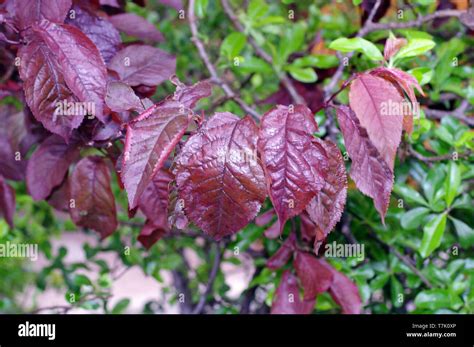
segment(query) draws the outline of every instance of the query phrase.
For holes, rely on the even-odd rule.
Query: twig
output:
[[[200,314],[204,308],[207,300],[208,295],[211,293],[212,289],[214,283],[220,267],[222,255],[224,248],[224,244],[215,243],[215,256],[212,268],[209,275],[207,284],[204,293],[200,296],[199,300],[192,313],[195,314]]]
[[[453,157],[454,153],[449,153],[444,155],[427,157],[423,155],[418,152],[410,145],[408,148],[409,153],[415,158],[424,162],[434,162],[446,160],[453,160]],[[473,153],[469,150],[465,152],[457,154],[458,159],[459,158],[467,158]]]
[[[429,118],[436,119],[440,119],[446,116],[451,116],[460,120],[471,126],[474,126],[474,118],[468,117],[464,115],[470,106],[470,103],[464,99],[461,103],[459,107],[452,111],[439,110],[431,109],[425,109],[425,115]]]
[[[284,87],[285,87],[295,103],[307,105],[304,99],[297,91],[292,81],[286,73],[282,73],[280,76],[281,81]],[[229,0],[221,0],[221,3],[225,12],[235,27],[238,31],[243,33],[245,30],[236,15],[228,1]],[[253,38],[254,37],[249,36],[248,39],[249,42],[254,49],[257,55],[259,56],[273,67],[274,65],[272,57],[266,51],[261,48]]]
[[[433,286],[429,280],[413,265],[410,259],[406,256],[402,254],[392,246],[386,243],[381,239],[375,233],[371,231],[369,231],[369,235],[373,238],[380,244],[385,247],[407,266],[408,266],[413,273],[417,275],[424,284],[429,288],[433,288]]]
[[[195,15],[194,10],[195,0],[190,0],[188,8],[188,21],[191,29],[192,37],[191,39],[198,50],[198,52],[210,74],[211,74],[211,81],[216,84],[220,86],[228,97],[234,100],[243,110],[254,118],[258,122],[260,118],[259,113],[243,101],[230,87],[227,83],[220,78],[215,67],[211,62],[209,57],[205,49],[203,42],[199,38],[198,29]]]

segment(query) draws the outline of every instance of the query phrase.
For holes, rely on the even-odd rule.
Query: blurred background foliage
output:
[[[465,99],[468,103],[462,115],[472,115],[474,106],[474,34],[456,19],[444,19],[413,28],[393,31],[394,35],[412,40],[423,39],[433,42],[432,47],[398,59],[395,66],[413,74],[423,86],[425,97],[418,95],[422,108],[421,117],[416,120],[413,135],[404,137],[395,166],[395,183],[390,208],[383,226],[371,200],[357,191],[351,181],[343,221],[349,228],[343,229],[340,222],[326,242],[356,242],[365,245],[365,259],[331,258],[329,262],[356,282],[364,305],[364,313],[474,313],[474,211],[473,196],[474,168],[472,156],[474,133],[455,111]],[[139,267],[143,273],[164,284],[163,293],[156,293],[156,299],[145,304],[141,313],[166,312],[165,306],[179,303],[179,293],[188,288],[193,304],[199,301],[199,290],[206,284],[217,248],[196,229],[195,235],[167,236],[147,251],[135,241],[144,219],[138,216],[128,220],[126,197],[114,178],[114,190],[119,206],[121,227],[114,235],[94,245],[86,243],[82,246],[86,262],[66,262],[68,247],[53,248],[53,241],[77,230],[66,214],[56,213],[46,202],[34,202],[27,192],[24,184],[16,183],[17,205],[14,230],[10,230],[5,221],[0,219],[0,242],[37,243],[46,265],[39,269],[29,260],[0,258],[0,311],[4,313],[33,312],[45,305],[35,300],[25,303],[24,294],[28,292],[34,298],[43,291],[54,288],[65,293],[63,313],[71,306],[94,312],[125,313],[134,294],[110,306],[112,284],[130,267]],[[330,42],[342,37],[352,37],[359,30],[365,1],[253,1],[229,1],[244,29],[237,32],[218,0],[197,0],[196,5],[200,36],[220,74],[248,104],[256,106],[261,113],[283,100],[279,77],[284,72],[300,83],[307,103],[323,99],[323,89],[340,63],[335,51],[328,48]],[[243,294],[236,299],[227,297],[229,288],[223,271],[219,272],[208,299],[207,313],[267,312],[282,271],[272,271],[265,267],[266,259],[275,252],[288,234],[289,225],[280,239],[270,240],[263,235],[267,227],[250,224],[227,243],[222,262],[242,267],[243,253],[248,255],[255,273]],[[208,73],[192,42],[185,9],[183,19],[181,11],[150,1],[144,8],[128,0],[126,9],[146,18],[162,32],[166,39],[159,47],[177,56],[177,76],[188,85],[208,77]],[[452,8],[468,6],[462,2],[419,0],[409,1],[389,1],[381,22],[397,21],[398,10],[403,9],[403,22],[448,6]],[[199,108],[209,114],[214,111],[228,111],[244,115],[238,105],[227,99],[219,88],[214,88],[213,96],[200,103]],[[355,53],[344,72],[343,81],[352,74],[378,66],[365,53]],[[326,292],[318,297],[314,313],[336,313],[340,310]],[[389,30],[370,32],[365,38],[381,49]],[[273,59],[272,65],[259,57],[248,41],[254,39]],[[174,87],[168,82],[158,87],[154,100],[159,100],[173,92]],[[321,130],[316,136],[326,136],[328,120],[321,110],[315,115]],[[119,255],[119,270],[100,258],[105,251]],[[191,250],[199,260],[196,265],[190,266],[183,250]],[[338,103],[348,103],[348,96],[346,90],[337,96]],[[442,110],[442,117],[430,117],[430,110]],[[164,280],[164,273],[172,273],[172,284]],[[345,152],[342,138],[338,133],[339,147]],[[82,230],[94,238],[99,239],[93,231]],[[1,103],[15,102],[6,98]]]

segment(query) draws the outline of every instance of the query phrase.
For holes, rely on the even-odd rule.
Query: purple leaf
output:
[[[177,160],[176,179],[179,196],[184,202],[184,207],[187,217],[205,232],[216,239],[232,234],[244,227],[256,216],[266,196],[264,175],[256,155],[256,146],[258,129],[254,121],[248,116],[242,119],[230,113],[217,113],[202,126],[197,134],[190,137],[183,148]]]
[[[334,268],[325,261],[321,259],[321,263],[324,264],[327,269],[332,272],[333,276],[333,281],[329,289],[329,293],[337,304],[341,306],[343,314],[360,314],[362,309],[362,302],[359,293],[357,285],[353,282],[346,276]]]
[[[327,159],[324,149],[318,144],[313,142],[313,133],[317,131],[317,126],[312,113],[307,107],[298,104],[295,108],[280,105],[263,115],[259,136],[258,147],[261,154],[271,200],[279,218],[281,231],[288,219],[301,213],[308,203],[323,186],[325,174],[327,167]]]
[[[70,198],[69,178],[68,180],[67,176],[62,183],[58,187],[54,188],[47,200],[48,204],[54,208],[59,211],[65,212],[69,212]]]
[[[316,301],[315,299],[309,300],[301,300],[299,290],[297,279],[290,271],[286,270],[283,274],[279,285],[275,293],[271,309],[271,314],[308,314],[312,312]]]
[[[153,178],[144,191],[140,198],[138,206],[147,218],[150,221],[163,229],[167,229],[168,219],[168,204],[169,186],[173,178],[172,174],[167,170],[161,169]]]
[[[333,281],[333,274],[323,265],[321,260],[317,258],[313,255],[308,253],[299,251],[297,252],[293,263],[298,277],[301,281],[304,291],[304,298],[308,300],[315,299],[317,295],[328,290]]]
[[[76,97],[81,101],[93,104],[95,108],[95,114],[100,120],[104,120],[103,109],[103,104],[105,95],[107,74],[103,60],[97,48],[91,40],[77,28],[69,25],[52,23],[44,20],[40,24],[33,26],[33,29],[50,50],[58,64],[60,72],[62,71],[66,84]],[[58,71],[50,71],[54,74]],[[54,70],[58,70],[56,66]]]
[[[284,266],[290,259],[295,251],[295,247],[296,237],[295,233],[291,233],[289,236],[277,251],[267,260],[266,265],[269,269],[276,270]]]
[[[157,225],[153,222],[147,221],[141,230],[140,234],[137,238],[140,243],[148,250],[149,249],[166,234],[168,229],[166,224],[165,226]]]
[[[12,187],[11,187],[5,182],[4,178],[0,174],[0,218],[4,218],[12,229],[14,227],[13,223],[13,219],[15,211],[15,192]]]
[[[404,114],[403,123],[403,129],[409,133],[411,133],[413,129],[413,116],[416,116],[419,109],[418,102],[414,90],[415,87],[418,90],[420,94],[424,96],[423,91],[416,78],[409,74],[405,72],[395,68],[390,68],[380,67],[371,71],[370,73],[376,76],[381,77],[393,84],[397,89],[402,97],[404,98],[404,92],[407,95],[412,105],[412,111],[408,114]]]
[[[132,110],[139,111],[145,111],[139,97],[135,93],[131,87],[124,83],[117,81],[110,81],[107,85],[107,92],[106,96],[105,101],[107,105],[112,111],[116,112],[120,112]]]
[[[17,24],[20,29],[24,29],[36,22],[46,19],[52,22],[62,23],[64,20],[72,4],[72,0],[14,0],[14,16]]]
[[[269,239],[277,239],[280,235],[280,223],[277,219],[273,224],[264,231],[264,236]]]
[[[164,5],[172,7],[178,11],[183,9],[183,5],[181,0],[160,0],[158,1]]]
[[[337,145],[330,141],[323,141],[318,139],[317,141],[323,146],[327,154],[328,158],[329,167],[326,180],[324,186],[318,194],[314,197],[306,208],[306,210],[314,223],[315,223],[326,237],[341,218],[345,205],[347,193],[347,179],[344,161]],[[323,240],[315,240],[320,243]]]
[[[130,36],[136,37],[142,40],[148,40],[154,42],[160,42],[164,41],[163,35],[157,30],[155,26],[149,22],[144,18],[133,13],[124,13],[109,17],[110,22],[119,30]]]
[[[383,160],[378,151],[369,138],[366,130],[360,125],[359,121],[352,110],[346,106],[341,106],[337,108],[337,115],[339,123],[344,139],[346,148],[351,159],[352,163],[350,174],[356,185],[360,191],[374,200],[375,206],[383,221],[388,207],[391,192],[393,184],[393,173],[387,163]]]
[[[349,95],[350,105],[360,122],[361,126],[365,128],[371,141],[391,170],[393,171],[394,161],[397,149],[401,139],[403,119],[402,107],[403,103],[403,99],[395,87],[389,82],[382,78],[367,74],[359,74],[357,78],[351,84]]]
[[[110,61],[119,50],[121,46],[121,38],[119,32],[115,29],[114,25],[107,20],[102,18],[87,10],[75,5],[73,8],[74,12],[71,11],[70,15],[66,18],[66,23],[74,26],[80,29],[95,45],[99,50],[102,57],[106,63]]]
[[[272,221],[272,219],[276,216],[275,212],[273,208],[271,208],[271,209],[267,211],[256,217],[255,222],[256,225],[259,226],[264,226]]]
[[[385,43],[384,52],[384,59],[387,61],[398,52],[401,48],[407,44],[407,40],[403,38],[388,37]]]
[[[131,86],[145,85],[148,86],[156,86],[169,79],[175,73],[176,65],[176,58],[170,54],[154,47],[141,45],[130,45],[118,52],[110,62],[108,68],[118,73],[121,81]]]
[[[62,183],[70,165],[74,161],[79,157],[80,148],[75,143],[70,145],[66,144],[62,138],[56,135],[52,135],[39,146],[28,161],[26,179],[28,190],[34,200],[39,200],[46,199],[51,193],[53,189]]]
[[[210,83],[202,82],[189,87],[180,87],[173,96],[160,103],[153,106],[127,125],[127,132],[123,160],[121,178],[127,192],[129,204],[132,210],[137,204],[139,198],[155,174],[160,169],[171,152],[184,134],[193,115],[191,109],[199,99],[209,96],[211,92]]]
[[[70,212],[72,219],[76,225],[93,229],[100,233],[102,239],[113,233],[117,227],[117,222],[115,201],[111,186],[111,177],[109,169],[101,157],[95,156],[90,156],[82,159],[76,166],[70,179],[70,194],[73,204],[70,208]]]

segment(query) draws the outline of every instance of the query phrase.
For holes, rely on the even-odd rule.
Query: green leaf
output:
[[[130,303],[130,299],[126,298],[121,300],[114,306],[114,307],[111,312],[113,314],[120,314],[124,312],[126,310]]]
[[[456,232],[459,238],[460,243],[462,247],[467,248],[474,246],[474,229],[462,221],[458,219],[454,218],[450,216],[451,217],[449,217],[453,224]]]
[[[340,38],[330,43],[329,48],[343,52],[348,52],[355,51],[363,53],[367,57],[372,60],[377,61],[383,60],[383,57],[380,51],[373,43],[369,41],[359,37],[353,38]]]
[[[448,290],[444,289],[431,289],[420,292],[415,299],[415,304],[418,309],[435,310],[443,308],[450,308],[459,309],[462,305],[462,300],[458,296],[454,296],[450,294]]]
[[[362,2],[362,0],[352,0],[353,5],[355,6],[359,6]]]
[[[389,273],[382,273],[375,277],[370,283],[370,285],[372,289],[372,291],[375,291],[383,288],[386,284],[390,278],[390,277]]]
[[[76,274],[74,278],[74,283],[78,286],[86,285],[91,286],[92,286],[92,284],[90,280],[87,276],[80,274]]]
[[[447,213],[442,213],[434,216],[423,229],[424,232],[419,251],[422,257],[425,258],[429,256],[432,252],[440,246],[443,234],[445,230],[447,217]]]
[[[415,229],[419,227],[425,217],[429,214],[430,210],[424,207],[419,207],[414,209],[413,209],[405,213],[404,214],[401,219],[401,226],[405,229]]]
[[[233,32],[227,36],[224,40],[221,45],[220,51],[222,55],[226,57],[230,60],[239,55],[239,54],[245,46],[247,40],[245,35],[239,32]]]
[[[266,15],[268,11],[269,7],[267,3],[263,0],[253,0],[249,2],[247,14],[248,16],[251,20],[257,20]]]
[[[429,39],[413,39],[408,41],[407,45],[403,46],[398,53],[394,56],[394,60],[396,60],[404,58],[417,56],[422,54],[432,49],[436,45],[435,42]]]
[[[196,15],[200,18],[203,18],[205,15],[207,10],[208,4],[208,0],[196,0],[195,5],[195,11]]]
[[[445,188],[446,192],[445,197],[446,203],[448,207],[451,206],[452,203],[457,194],[457,192],[461,183],[461,173],[458,165],[452,160],[448,165],[448,173],[445,180]]]
[[[395,276],[391,276],[391,287],[390,285],[391,291],[391,295],[392,303],[395,307],[399,307],[403,306],[404,300],[404,289],[402,285]]]
[[[405,185],[395,185],[394,187],[394,191],[399,195],[403,197],[409,203],[415,203],[423,205],[427,207],[429,207],[429,206],[427,202],[420,193],[419,193],[415,190],[409,186]]]
[[[296,67],[292,65],[288,65],[287,69],[290,73],[291,76],[295,79],[301,82],[308,83],[316,82],[317,80],[317,75],[313,68],[302,68]]]
[[[293,61],[292,65],[299,67],[314,67],[322,69],[326,69],[338,66],[340,60],[336,56],[332,55],[309,55],[304,57],[296,59]]]
[[[424,85],[430,82],[433,76],[433,71],[431,68],[425,67],[419,67],[408,71],[411,75],[415,77],[420,85]]]
[[[269,74],[273,72],[273,70],[271,66],[266,62],[259,58],[253,57],[249,57],[251,58],[245,58],[240,64],[239,68],[241,72],[246,73],[256,73]]]
[[[283,36],[279,42],[277,55],[275,60],[278,65],[282,66],[287,60],[290,55],[295,52],[301,49],[304,42],[304,38],[306,30],[306,24],[303,22],[298,22],[288,27],[284,32]]]

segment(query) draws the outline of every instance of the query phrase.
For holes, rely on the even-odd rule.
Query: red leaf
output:
[[[324,186],[318,194],[314,197],[306,208],[306,210],[311,218],[318,226],[326,237],[341,218],[345,205],[347,193],[347,179],[344,161],[337,145],[330,141],[317,140],[324,148],[327,154],[328,158],[329,167],[326,180]]]
[[[73,7],[74,15],[70,14],[67,18],[65,22],[78,28],[96,45],[99,50],[101,55],[105,62],[110,61],[118,51],[121,45],[121,38],[119,33],[115,28],[113,24],[89,11],[76,5]]]
[[[304,241],[309,242],[314,239],[317,233],[317,231],[318,227],[316,225],[311,219],[306,211],[304,211],[304,212],[300,214],[300,228],[301,236]]]
[[[135,93],[131,87],[124,83],[117,81],[110,81],[107,85],[107,92],[106,96],[105,101],[107,105],[112,111],[117,112],[122,112],[131,110],[140,111],[145,111],[139,97]]]
[[[272,220],[275,216],[276,215],[274,210],[272,207],[271,209],[267,211],[256,217],[255,222],[256,225],[259,226],[263,226],[271,222]]]
[[[22,29],[26,28],[35,22],[40,22],[43,18],[53,22],[61,23],[63,22],[72,4],[72,0],[14,0],[14,14],[15,20],[19,28]]]
[[[164,229],[167,229],[168,221],[168,205],[169,185],[173,177],[169,171],[162,168],[153,178],[141,196],[138,205],[148,220],[158,226],[160,226]]]
[[[385,43],[384,52],[384,59],[388,61],[391,57],[395,55],[401,48],[407,44],[407,40],[403,38],[388,37]]]
[[[68,139],[73,129],[77,128],[82,122],[84,115],[79,114],[75,115],[56,115],[56,104],[65,102],[70,103],[79,101],[73,94],[67,85],[59,64],[53,53],[41,39],[38,37],[27,45],[20,48],[18,55],[22,62],[19,69],[20,75],[24,83],[25,99],[32,113],[37,120],[42,123],[45,128],[54,133]]]
[[[118,52],[109,63],[109,69],[118,73],[121,81],[131,86],[145,85],[150,86],[156,86],[169,79],[175,73],[176,65],[176,58],[170,54],[154,47],[141,45],[130,45]]]
[[[297,279],[290,271],[286,270],[283,274],[279,285],[275,293],[271,309],[271,314],[308,314],[312,312],[316,301],[315,299],[309,300],[301,300],[298,286]]]
[[[199,132],[188,139],[177,160],[176,179],[179,196],[184,202],[184,207],[187,217],[206,233],[217,239],[233,234],[248,224],[257,214],[266,196],[264,174],[256,156],[256,146],[258,129],[254,121],[248,116],[242,119],[230,113],[217,113],[200,128]]]
[[[411,133],[413,129],[413,116],[417,115],[419,111],[419,108],[416,96],[414,90],[415,87],[424,97],[423,91],[416,78],[409,74],[405,72],[395,68],[389,68],[381,67],[375,69],[370,72],[372,74],[383,78],[393,84],[397,89],[402,97],[404,98],[404,92],[407,95],[412,105],[412,111],[408,114],[404,114],[403,123],[403,129],[409,133]]]
[[[59,66],[59,71],[63,72],[64,80],[69,88],[80,101],[92,103],[95,105],[95,114],[100,120],[104,120],[103,109],[103,104],[105,95],[107,74],[105,65],[98,49],[90,39],[76,27],[63,24],[57,24],[44,20],[40,23],[33,26],[33,29],[51,51]],[[55,67],[55,71],[50,71],[55,75],[58,69]]]
[[[346,276],[334,268],[325,261],[321,259],[321,262],[325,265],[327,269],[331,271],[333,275],[333,281],[329,290],[330,294],[336,303],[342,307],[342,313],[347,314],[360,314],[362,309],[362,302],[359,293],[357,285],[353,282]]]
[[[391,170],[393,170],[394,162],[396,151],[401,139],[403,116],[401,109],[404,100],[395,87],[389,82],[381,78],[368,74],[360,74],[351,84],[349,95],[350,105],[359,120],[361,125],[365,128],[371,141]]]
[[[48,204],[54,208],[59,211],[65,212],[69,212],[70,198],[69,179],[66,177],[61,185],[53,189],[52,193],[50,195],[47,200]]]
[[[393,173],[381,156],[369,138],[366,130],[360,125],[359,121],[352,110],[346,106],[341,106],[337,108],[337,115],[340,127],[344,137],[345,145],[352,162],[350,174],[356,185],[360,191],[374,200],[375,207],[381,216],[383,222],[388,206],[393,183]]]
[[[289,236],[277,251],[267,260],[266,265],[269,269],[276,270],[283,266],[289,261],[292,256],[295,249],[296,236],[295,233],[291,233]]]
[[[0,217],[5,219],[11,228],[14,227],[13,223],[13,219],[15,211],[15,192],[12,187],[7,184],[2,176],[0,176]]]
[[[324,149],[318,144],[313,142],[313,133],[317,131],[317,126],[312,113],[307,107],[300,105],[293,108],[280,105],[265,114],[262,119],[258,143],[258,147],[261,154],[271,200],[279,218],[281,231],[288,219],[301,213],[308,203],[323,186],[325,173],[327,169],[327,159]]]
[[[313,255],[308,253],[298,251],[293,263],[298,277],[301,281],[304,291],[304,299],[315,299],[317,295],[328,290],[333,282],[333,274],[323,265],[321,260],[317,258]]]
[[[264,236],[269,239],[275,239],[279,237],[280,235],[280,223],[277,219],[273,224],[264,231]]]
[[[139,198],[154,175],[160,169],[171,152],[184,134],[193,115],[192,108],[199,99],[210,96],[211,88],[208,82],[202,82],[189,87],[180,87],[173,96],[158,104],[151,107],[126,126],[127,132],[123,158],[121,178],[127,192],[130,208],[133,209],[137,204]]]
[[[39,146],[33,154],[28,162],[26,180],[28,190],[34,200],[41,200],[47,198],[51,193],[53,189],[62,183],[71,163],[78,158],[80,149],[76,144],[67,145],[60,136],[52,135]]]
[[[143,40],[148,40],[154,42],[160,42],[164,41],[163,35],[159,32],[155,26],[149,22],[144,18],[133,13],[124,13],[109,17],[110,22],[119,30],[130,36],[133,36]]]
[[[100,233],[102,239],[113,233],[117,227],[116,209],[114,196],[110,186],[111,176],[108,167],[101,157],[95,156],[90,156],[82,159],[76,166],[70,179],[70,193],[75,205],[71,206],[70,212],[72,219],[77,225],[93,229]]]
[[[167,226],[159,226],[152,222],[148,220],[141,230],[140,234],[137,238],[140,243],[148,250],[149,249],[166,234],[167,230]]]

